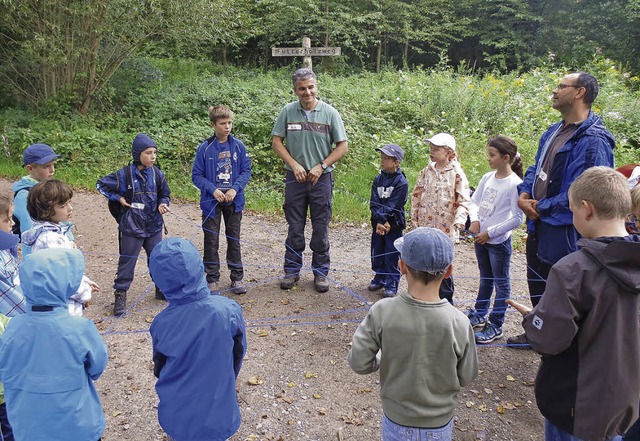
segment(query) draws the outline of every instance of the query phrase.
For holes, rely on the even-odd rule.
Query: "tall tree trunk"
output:
[[[382,40],[380,39],[377,46],[376,61],[376,73],[379,73],[381,68],[382,45]]]

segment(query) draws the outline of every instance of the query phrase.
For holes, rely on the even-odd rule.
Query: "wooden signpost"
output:
[[[302,47],[278,48],[272,48],[272,56],[303,56],[303,67],[312,69],[312,61],[311,57],[318,56],[341,56],[341,47],[311,47],[310,38],[306,37],[303,37],[303,42]]]

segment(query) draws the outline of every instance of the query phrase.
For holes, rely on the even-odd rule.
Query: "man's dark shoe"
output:
[[[299,279],[299,274],[287,274],[281,279],[280,284],[280,288],[283,290],[287,290],[292,288]]]
[[[517,349],[531,349],[531,346],[527,338],[525,333],[512,337],[507,338],[506,342],[508,346]]]
[[[238,281],[234,280],[233,282],[232,280],[230,287],[234,294],[238,295],[245,294],[247,291],[245,287],[241,285],[241,281]]]
[[[383,295],[385,298],[394,297],[396,296],[397,292],[396,290],[387,288],[387,289],[384,290]]]
[[[126,296],[127,292],[122,290],[114,290],[114,297],[115,298],[114,305],[114,316],[121,316],[125,313],[126,309]]]
[[[211,292],[211,293],[216,295],[220,293],[219,292],[218,281],[214,281],[212,282],[207,282],[208,288]]]
[[[368,289],[370,291],[377,291],[383,288],[384,286],[384,284],[380,282],[374,281],[373,281],[369,284]]]
[[[329,289],[329,283],[328,279],[324,276],[320,274],[316,274],[315,276],[314,274],[314,287],[317,292],[327,292]]]
[[[155,299],[160,300],[166,300],[166,298],[163,292],[156,286],[155,289]]]

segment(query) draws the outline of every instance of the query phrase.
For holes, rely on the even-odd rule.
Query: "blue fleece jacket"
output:
[[[383,224],[388,221],[392,229],[402,229],[406,228],[405,207],[408,195],[408,183],[405,175],[400,169],[393,173],[388,173],[383,170],[374,179],[372,186],[370,202],[371,218],[372,227],[375,229],[377,223]]]
[[[4,383],[8,414],[16,439],[34,441],[91,441],[99,439],[105,429],[105,418],[94,383],[106,368],[108,357],[106,346],[93,322],[83,317],[71,316],[67,309],[68,298],[79,288],[85,267],[84,257],[79,250],[50,248],[31,254],[24,259],[19,270],[21,285],[28,304],[28,313],[13,317],[0,339],[0,380]]]
[[[154,372],[157,377],[156,390],[159,398],[158,413],[159,423],[167,434],[178,441],[223,441],[232,436],[240,426],[241,420],[236,391],[236,378],[239,373],[246,348],[245,326],[240,306],[234,301],[222,296],[212,294],[208,289],[201,256],[192,243],[182,238],[168,238],[159,243],[151,253],[149,267],[152,278],[165,295],[170,305],[155,317],[150,327],[153,349]]]
[[[205,215],[212,214],[218,202],[213,196],[216,189],[216,176],[218,160],[221,149],[220,143],[214,135],[202,143],[197,150],[192,169],[192,183],[201,191],[200,204],[201,209]],[[232,187],[237,193],[233,202],[237,213],[242,211],[245,205],[245,195],[244,190],[251,177],[251,162],[245,146],[240,140],[229,135],[228,139],[231,157],[231,171]]]

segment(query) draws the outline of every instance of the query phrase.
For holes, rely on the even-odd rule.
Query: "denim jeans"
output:
[[[227,244],[226,259],[228,268],[230,272],[230,279],[233,281],[241,281],[244,275],[241,254],[240,240],[241,224],[243,213],[235,211],[235,204],[232,203],[227,205],[217,204],[215,213],[208,217],[203,216],[203,222],[202,226],[204,234],[204,253],[203,260],[208,283],[219,281],[220,277],[219,242],[221,225],[222,219],[224,219]]]
[[[582,439],[578,438],[567,432],[566,432],[552,424],[549,420],[545,419],[545,441],[583,441]],[[616,436],[605,441],[621,441],[623,440],[622,436]]]
[[[499,244],[475,244],[475,249],[480,275],[480,282],[475,307],[478,314],[485,317],[489,309],[492,294],[495,286],[496,294],[492,310],[489,316],[489,321],[501,329],[503,324],[507,305],[506,301],[510,296],[510,258],[512,253],[511,238],[510,238]]]
[[[536,232],[529,232],[527,237],[526,244],[527,278],[530,298],[531,302],[534,307],[538,304],[546,287],[546,280],[552,267],[546,263],[541,261],[538,257],[538,240]]]
[[[9,423],[6,408],[6,403],[2,403],[0,406],[0,441],[14,441],[14,437],[13,434],[12,429]]]
[[[398,425],[389,419],[384,415],[382,422],[382,441],[452,441],[453,419],[448,422],[445,426],[438,428],[417,428]]]
[[[285,195],[283,209],[288,225],[288,233],[286,243],[284,270],[285,274],[298,274],[303,264],[303,252],[305,248],[305,237],[304,233],[308,211],[311,220],[312,232],[309,246],[312,251],[312,267],[314,274],[326,276],[330,268],[329,239],[328,235],[330,222],[332,215],[333,173],[326,173],[320,176],[315,186],[309,181],[301,183],[297,182],[293,171],[288,171],[286,175]]]
[[[394,246],[394,241],[403,235],[403,230],[400,228],[392,228],[386,235],[378,235],[374,228],[371,237],[371,263],[372,269],[375,273],[374,281],[379,282],[383,285],[385,289],[397,290],[400,279],[400,272],[398,268],[399,253]]]

